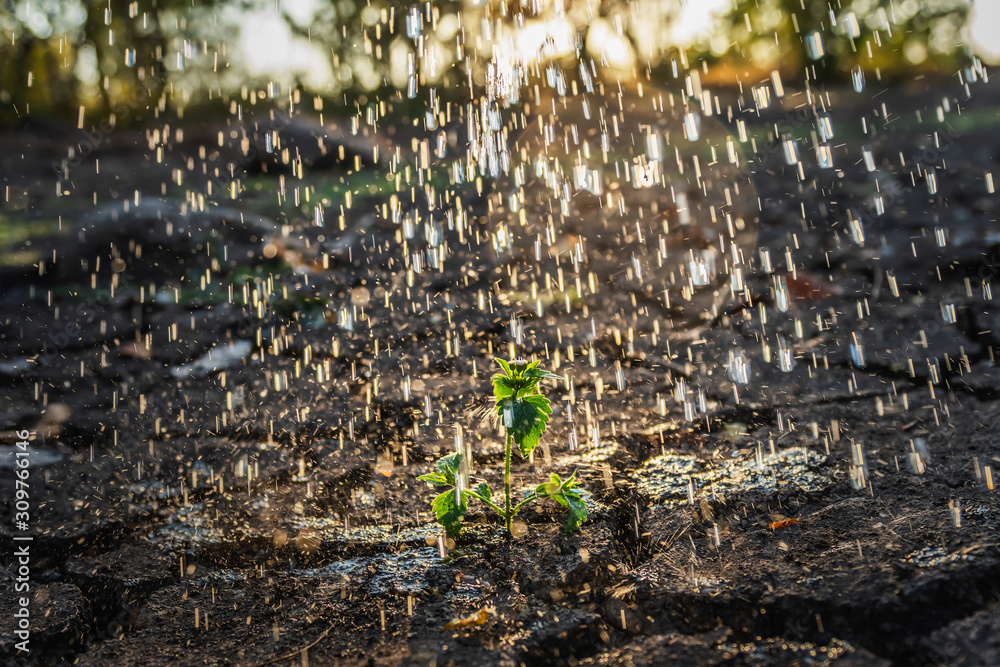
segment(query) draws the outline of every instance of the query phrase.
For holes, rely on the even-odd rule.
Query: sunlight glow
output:
[[[265,74],[273,76],[278,80],[283,80],[292,75],[299,75],[308,86],[321,89],[332,84],[334,77],[328,59],[322,49],[301,38],[295,37],[287,23],[272,10],[262,10],[247,13],[241,18],[239,42],[246,68],[253,74]]]
[[[1000,43],[997,39],[997,32],[1000,27],[1000,3],[995,0],[975,0],[969,19],[970,29],[970,37],[974,52],[984,60],[993,63],[1000,63]]]

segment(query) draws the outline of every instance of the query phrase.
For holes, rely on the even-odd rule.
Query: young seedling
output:
[[[550,402],[540,391],[538,384],[544,378],[563,379],[559,376],[538,368],[539,362],[509,361],[496,359],[502,371],[492,377],[496,415],[506,430],[503,506],[494,502],[491,489],[485,481],[470,489],[466,489],[460,470],[462,463],[462,454],[457,452],[441,458],[437,463],[437,470],[417,478],[436,486],[451,487],[433,499],[432,508],[438,521],[451,535],[458,535],[470,499],[478,500],[498,514],[504,521],[508,535],[512,535],[512,521],[521,509],[534,500],[550,498],[570,511],[565,526],[567,534],[577,530],[587,517],[587,509],[584,499],[585,491],[578,486],[574,473],[565,480],[553,473],[547,481],[525,491],[522,501],[512,506],[510,478],[512,451],[512,444],[516,444],[521,455],[527,458],[540,442],[552,411]]]

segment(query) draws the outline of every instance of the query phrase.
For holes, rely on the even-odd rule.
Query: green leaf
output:
[[[475,493],[485,500],[491,500],[492,496],[492,492],[487,482],[482,482],[474,488]]]
[[[522,409],[521,429],[523,434],[519,441],[515,435],[515,439],[523,456],[527,458],[540,442],[541,438],[545,431],[552,411],[550,403],[546,397],[539,395],[525,396],[520,402]]]
[[[501,400],[501,399],[513,396],[516,392],[517,388],[512,380],[506,376],[498,374],[493,376],[492,380],[494,387],[494,396],[496,400]]]
[[[561,489],[561,481],[559,477],[556,473],[552,473],[549,482],[540,484],[536,487],[535,492],[539,497],[549,497],[564,505],[566,504],[557,497]]]
[[[467,507],[464,498],[460,502],[456,502],[457,491],[451,489],[439,495],[432,501],[432,509],[437,517],[437,521],[453,536],[458,536],[460,532],[462,519],[467,511]]]
[[[536,379],[541,379],[545,378],[547,379],[566,380],[563,376],[558,375],[542,369],[533,368],[524,373],[525,377]]]
[[[448,480],[443,472],[436,471],[417,477],[418,480],[427,482],[437,486],[451,486],[454,484]]]
[[[524,376],[535,369],[541,362],[537,360],[533,362],[516,362],[512,364],[511,368],[514,374]]]
[[[558,475],[554,473],[550,476],[550,481],[539,485],[536,489],[536,493],[541,496],[546,496],[563,506],[568,508],[569,513],[566,525],[566,532],[570,533],[578,529],[588,516],[587,508],[584,496],[586,492],[578,486],[574,472],[570,477],[564,480],[560,479]]]
[[[566,533],[571,533],[578,529],[586,520],[588,516],[587,508],[584,500],[577,488],[563,494],[567,502],[569,509],[569,513],[565,527]]]
[[[447,484],[456,485],[456,476],[462,461],[462,453],[455,452],[446,456],[442,457],[437,461],[436,466],[445,479]]]
[[[505,372],[501,374],[497,374],[492,377],[495,399],[498,401],[508,397],[521,398],[540,393],[537,385],[542,378],[563,379],[562,377],[538,368],[540,361],[528,362],[508,362],[498,358],[497,362]]]
[[[543,396],[537,394],[520,398],[506,398],[497,402],[497,413],[505,427],[524,457],[528,457],[539,443],[552,411],[549,401]]]
[[[495,360],[501,367],[504,371],[509,378],[512,374],[510,364],[502,358],[496,358]]]

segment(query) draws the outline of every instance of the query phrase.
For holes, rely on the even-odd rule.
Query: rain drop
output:
[[[751,373],[749,360],[745,352],[741,349],[729,350],[727,369],[727,375],[732,382],[737,385],[745,385],[749,383]]]

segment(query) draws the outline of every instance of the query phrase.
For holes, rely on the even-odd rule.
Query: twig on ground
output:
[[[263,662],[258,663],[258,667],[263,667],[285,660],[293,659],[304,651],[307,651],[316,645],[326,637],[333,628],[335,624],[331,624],[328,628],[321,633],[314,641],[307,645],[280,656],[275,657]]]

